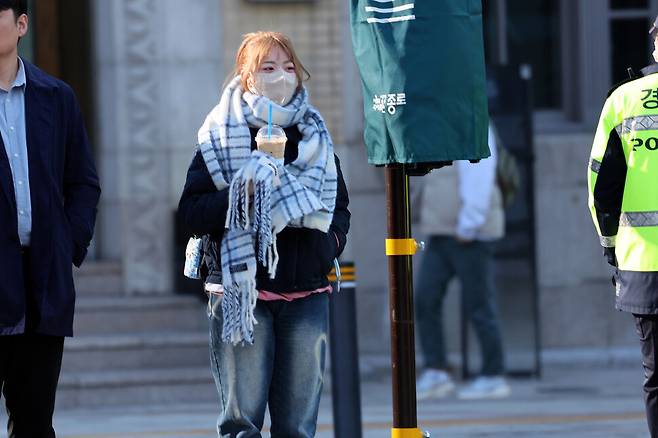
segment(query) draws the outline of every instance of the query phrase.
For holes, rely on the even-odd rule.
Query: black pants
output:
[[[55,403],[55,396],[61,368],[64,338],[35,334],[34,329],[38,326],[40,317],[35,298],[30,292],[29,250],[23,248],[22,253],[25,283],[26,306],[26,333],[21,335],[7,336],[0,336],[0,395],[4,396],[9,417],[8,428],[9,438],[55,438],[52,420]]]
[[[56,392],[61,366],[64,338],[30,334],[11,336],[0,336],[0,388],[4,397],[9,417],[8,430],[9,438],[56,438],[52,423]]]
[[[656,363],[658,347],[658,315],[634,315],[635,319],[637,332],[641,341],[641,347],[643,359],[643,365],[645,373],[644,389],[647,419],[652,438],[658,438],[658,373],[656,369]]]
[[[447,370],[448,366],[443,327],[443,302],[451,279],[456,276],[460,280],[462,288],[462,297],[466,313],[476,332],[482,352],[482,367],[481,374],[485,376],[498,376],[504,374],[504,356],[502,338],[495,302],[495,289],[493,273],[493,248],[491,243],[474,241],[468,244],[460,244],[454,237],[444,236],[431,236],[424,255],[416,289],[416,310],[419,338],[422,348],[426,367]]]

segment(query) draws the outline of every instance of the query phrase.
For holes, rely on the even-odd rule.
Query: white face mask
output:
[[[297,77],[295,73],[285,71],[278,69],[276,71],[267,73],[260,72],[255,74],[253,86],[255,93],[266,97],[279,105],[284,106],[288,104],[292,99],[295,93],[297,86]]]

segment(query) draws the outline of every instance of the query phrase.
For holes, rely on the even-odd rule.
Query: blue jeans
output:
[[[456,276],[460,281],[465,312],[476,332],[482,354],[482,375],[489,376],[501,375],[504,371],[504,365],[502,339],[495,302],[495,289],[492,269],[493,253],[492,243],[476,241],[464,244],[458,242],[455,238],[446,236],[431,236],[429,240],[426,252],[421,265],[416,291],[415,303],[420,343],[423,351],[426,367],[441,369],[447,369],[447,362],[443,330],[443,302],[449,281]]]
[[[328,294],[323,293],[290,302],[280,301],[268,302],[259,300],[255,310],[255,316],[258,322],[255,328],[253,345],[232,346],[221,341],[222,322],[221,309],[221,298],[211,294],[209,304],[211,365],[220,400],[220,414],[218,420],[218,437],[223,438],[242,438],[261,437],[266,407],[269,407],[271,422],[271,438],[312,438],[315,434],[326,360],[328,312]]]

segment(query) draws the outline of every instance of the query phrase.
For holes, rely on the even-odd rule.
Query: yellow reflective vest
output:
[[[611,91],[603,108],[592,148],[588,170],[589,206],[602,247],[614,249],[618,268],[615,275],[618,309],[638,314],[658,314],[658,63],[643,70],[642,76],[622,84]]]

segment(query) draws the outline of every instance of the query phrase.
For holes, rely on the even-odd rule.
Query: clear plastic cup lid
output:
[[[287,137],[284,131],[280,126],[276,125],[272,125],[271,130],[271,136],[274,137],[282,137],[287,138]],[[265,127],[260,128],[257,134],[257,138],[262,138],[267,139],[268,137],[268,126],[263,126]]]

